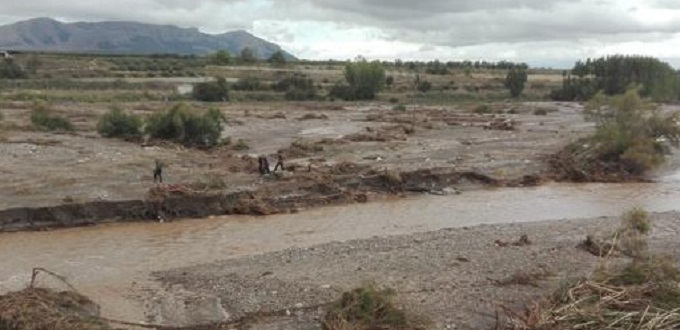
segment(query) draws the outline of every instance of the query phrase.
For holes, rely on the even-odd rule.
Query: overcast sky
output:
[[[680,0],[192,0],[0,0],[0,23],[5,24],[24,19],[42,16],[68,21],[128,20],[199,28],[202,32],[219,33],[237,29],[243,29],[278,44],[300,58],[317,59],[349,59],[362,55],[370,59],[502,60],[525,61],[534,66],[571,66],[576,59],[619,53],[652,55],[664,59],[680,69]]]

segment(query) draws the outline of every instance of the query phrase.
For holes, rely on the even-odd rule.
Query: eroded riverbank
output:
[[[31,269],[39,265],[64,275],[84,293],[100,304],[106,316],[128,320],[146,320],[151,310],[149,293],[159,290],[158,283],[149,277],[150,273],[181,267],[199,266],[224,260],[263,254],[293,248],[304,248],[331,242],[410,234],[449,228],[504,223],[527,223],[549,219],[556,226],[568,219],[618,215],[623,210],[636,205],[657,212],[677,210],[680,188],[673,176],[656,183],[624,184],[594,184],[580,185],[550,184],[538,187],[510,189],[506,188],[466,191],[461,195],[402,198],[371,203],[313,209],[296,214],[282,214],[265,217],[227,216],[167,223],[145,223],[111,224],[95,227],[68,229],[50,232],[26,232],[0,235],[0,291],[18,290],[27,283]],[[506,235],[498,232],[498,239],[516,239],[515,234]],[[562,229],[554,227],[546,235],[560,233]],[[498,231],[487,226],[490,235]]]

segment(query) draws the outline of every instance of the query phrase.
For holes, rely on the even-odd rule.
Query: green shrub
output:
[[[328,96],[332,99],[339,99],[347,101],[352,101],[356,100],[356,98],[352,88],[349,85],[338,82],[329,90],[329,94]]]
[[[261,90],[262,86],[260,80],[256,78],[252,77],[245,77],[247,78],[242,78],[238,80],[235,84],[231,85],[233,90],[242,91],[254,91]]]
[[[0,112],[0,121],[3,121],[4,119],[4,114],[1,110]]]
[[[663,162],[671,147],[677,145],[680,138],[679,113],[664,114],[655,106],[641,99],[637,89],[631,89],[623,95],[608,97],[599,92],[587,105],[585,111],[586,118],[596,123],[596,132],[591,136],[580,140],[561,151],[551,163],[555,171],[564,179],[579,181],[619,181],[623,179],[640,176]]]
[[[33,125],[35,129],[47,131],[74,131],[74,126],[68,119],[55,114],[52,114],[52,110],[43,104],[38,104],[33,107],[30,118]]]
[[[402,104],[398,105],[397,105],[392,108],[395,111],[406,111],[406,106]]]
[[[274,87],[275,90],[285,92],[285,98],[288,100],[298,100],[296,101],[313,100],[317,98],[317,89],[314,84],[313,80],[302,74],[296,74],[291,77],[286,78],[278,82]]]
[[[173,107],[169,110],[153,114],[147,119],[145,131],[151,138],[169,140],[189,146],[204,147],[213,147],[218,145],[223,127],[224,117],[220,111],[216,109],[211,109],[202,115],[182,104]]]
[[[369,62],[364,59],[360,59],[345,66],[345,78],[352,91],[353,99],[360,100],[370,100],[374,99],[377,93],[382,90],[386,82],[385,70],[380,62],[378,61]]]
[[[21,66],[16,63],[13,59],[9,58],[5,58],[0,64],[0,78],[7,79],[22,79],[27,77],[26,73]]]
[[[526,83],[528,78],[527,72],[525,68],[520,66],[516,66],[511,68],[508,73],[504,82],[505,87],[509,90],[512,97],[515,98],[519,97],[524,89]]]
[[[206,102],[217,102],[228,101],[229,99],[228,87],[225,79],[220,77],[215,80],[217,81],[199,83],[194,86],[193,92],[193,96],[195,100]]]
[[[432,84],[430,82],[426,81],[420,81],[417,86],[418,91],[422,92],[423,93],[427,93],[432,88]]]
[[[400,100],[398,98],[394,97],[390,98],[389,101],[390,103],[395,104],[399,103]]]
[[[142,125],[142,121],[140,117],[130,113],[123,112],[120,108],[114,107],[100,118],[97,124],[97,130],[100,135],[104,137],[111,138],[136,139],[141,137],[142,133],[141,129]]]
[[[410,319],[404,311],[393,305],[392,298],[394,294],[392,290],[378,290],[372,287],[360,288],[344,293],[339,301],[335,302],[325,315],[323,325],[323,330],[360,329],[402,329],[406,330],[419,329],[425,329],[424,326]]]

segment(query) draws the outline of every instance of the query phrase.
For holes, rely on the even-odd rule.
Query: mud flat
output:
[[[493,325],[496,312],[501,305],[517,309],[558,287],[564,279],[588,275],[602,259],[575,247],[587,234],[608,235],[620,224],[617,216],[587,219],[500,225],[486,225],[391,237],[382,237],[294,249],[197,266],[153,273],[166,290],[154,293],[156,308],[150,309],[149,320],[185,325],[208,322],[221,323],[226,328],[237,326],[242,329],[320,329],[320,321],[324,308],[344,291],[361,285],[372,284],[395,288],[400,306],[431,319],[435,329],[484,329]],[[653,250],[671,254],[680,262],[680,212],[653,214],[655,226],[650,242]],[[164,297],[173,296],[174,302],[165,306],[178,306],[177,301],[185,302],[182,309],[158,308]],[[198,315],[190,307],[211,304],[213,313]],[[522,274],[535,278],[523,283],[514,283],[513,278]],[[521,235],[527,235],[530,241],[527,245],[518,244]]]
[[[25,230],[38,230],[95,225],[104,223],[148,220],[163,221],[186,218],[199,218],[218,215],[265,215],[296,212],[301,209],[323,206],[367,202],[370,195],[401,194],[411,192],[430,193],[442,195],[460,193],[454,187],[466,185],[487,186],[533,186],[542,181],[538,177],[528,176],[512,181],[502,181],[474,172],[459,172],[449,169],[429,169],[402,173],[388,172],[382,173],[368,172],[358,177],[352,175],[324,177],[316,175],[304,175],[300,178],[288,176],[288,180],[280,176],[281,182],[253,192],[240,192],[228,194],[209,193],[194,193],[182,190],[171,191],[166,187],[157,187],[150,191],[153,194],[144,200],[122,201],[104,201],[64,204],[55,206],[32,208],[28,207],[0,210],[0,232],[9,232]]]

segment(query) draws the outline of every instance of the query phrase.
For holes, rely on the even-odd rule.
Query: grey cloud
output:
[[[445,46],[458,46],[502,42],[508,43],[557,40],[569,40],[573,41],[592,38],[619,39],[623,36],[632,40],[644,38],[649,34],[670,34],[680,32],[680,21],[656,24],[642,23],[637,20],[630,9],[616,4],[615,0],[547,0],[543,1],[515,0],[464,0],[458,1],[436,0],[423,1],[391,0],[349,0],[341,2],[332,0],[306,0],[305,3],[315,9],[307,12],[307,17],[321,20],[332,17],[332,20],[364,26],[371,26],[386,32],[388,38],[395,38],[406,41],[422,43],[430,43]],[[299,0],[280,0],[277,4],[281,7]],[[294,11],[288,14],[295,16]]]

